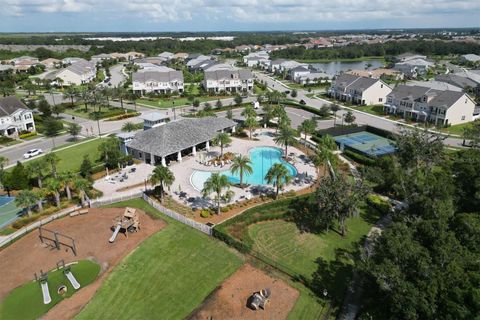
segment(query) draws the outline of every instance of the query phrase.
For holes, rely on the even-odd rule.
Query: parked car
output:
[[[28,151],[22,156],[26,159],[28,159],[39,155],[43,153],[44,152],[40,149],[32,149]]]
[[[289,94],[292,92],[290,90],[287,90],[283,92],[288,95]]]
[[[307,105],[306,104],[305,100],[302,99],[302,101],[301,99],[299,103],[303,105]]]

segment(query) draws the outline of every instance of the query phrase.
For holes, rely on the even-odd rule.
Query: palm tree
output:
[[[216,193],[215,199],[217,203],[217,214],[220,215],[220,205],[222,198],[231,196],[231,192],[227,192],[225,195],[221,195],[223,190],[229,190],[230,186],[230,182],[228,180],[227,176],[223,175],[219,173],[213,173],[205,182],[202,192],[204,197],[206,197],[212,193]]]
[[[38,209],[39,211],[43,211],[43,201],[46,195],[46,193],[44,189],[40,188],[35,190],[34,193],[37,199],[37,203]]]
[[[313,159],[314,163],[318,171],[319,166],[324,166],[324,175],[326,174],[327,170],[329,164],[333,166],[336,162],[336,158],[332,151],[336,149],[336,144],[334,139],[329,135],[325,135],[320,138],[317,144],[317,152]]]
[[[108,154],[112,151],[117,150],[119,147],[119,142],[117,138],[115,137],[111,137],[106,139],[99,145],[98,149],[103,155],[103,159],[105,162],[106,174],[109,175],[109,173],[107,163],[108,165],[109,158]]]
[[[223,157],[223,153],[224,147],[232,142],[232,140],[229,135],[230,134],[225,133],[221,132],[223,133],[218,133],[217,135],[213,140],[213,141],[215,144],[219,144],[221,149],[221,153],[220,157]]]
[[[73,108],[74,106],[74,100],[78,95],[78,90],[73,86],[69,86],[65,91],[63,95],[64,98],[66,99],[70,99],[71,105]]]
[[[55,153],[51,152],[47,154],[46,153],[44,160],[50,165],[51,169],[52,176],[55,178],[57,178],[57,165],[60,160],[58,156]]]
[[[59,191],[61,187],[61,184],[59,180],[52,178],[50,178],[46,180],[45,183],[46,190],[48,194],[53,194],[55,197],[55,205],[58,207],[60,207],[60,195]]]
[[[152,186],[159,185],[160,189],[160,199],[163,204],[165,189],[165,188],[169,188],[173,183],[175,179],[175,178],[172,172],[166,167],[160,165],[155,167],[152,174],[149,179]]]
[[[279,135],[274,138],[275,143],[285,147],[285,152],[284,156],[286,157],[288,153],[288,146],[290,146],[294,144],[296,140],[295,139],[297,132],[293,129],[287,126],[285,126],[280,128],[280,130],[278,134]]]
[[[256,117],[249,117],[245,120],[244,125],[247,129],[248,127],[249,133],[249,138],[252,139],[252,133],[257,125],[258,125],[258,123],[255,118]]]
[[[29,217],[32,215],[31,208],[36,204],[38,199],[36,195],[33,191],[29,190],[23,190],[16,196],[15,200],[15,204],[18,206],[26,209]]]
[[[136,130],[137,130],[137,125],[130,121],[127,122],[125,122],[122,126],[121,131],[126,132],[130,132]]]
[[[304,134],[304,140],[305,142],[307,138],[307,134],[311,134],[315,132],[316,128],[316,120],[312,118],[313,119],[307,119],[302,122],[298,127],[298,131]]]
[[[337,113],[340,109],[340,107],[336,104],[332,104],[330,108],[334,116],[334,128],[336,125],[336,117]]]
[[[126,96],[126,91],[124,87],[122,86],[118,86],[117,88],[116,86],[114,93],[115,97],[119,99],[120,100],[121,108],[124,109],[123,100]]]
[[[65,190],[67,197],[68,200],[71,200],[71,189],[76,178],[76,176],[73,172],[69,171],[68,171],[61,173],[59,177],[59,181],[61,185]]]
[[[79,197],[80,198],[82,207],[85,207],[86,197],[86,189],[87,191],[90,187],[90,182],[86,179],[81,178],[79,179],[74,180],[74,186],[75,190],[77,190]]]
[[[272,184],[276,189],[275,195],[275,199],[277,198],[280,191],[283,187],[284,185],[288,184],[291,180],[291,176],[289,171],[286,166],[281,163],[276,163],[269,169],[265,177],[267,183]]]
[[[244,185],[243,184],[243,177],[244,173],[251,174],[253,173],[253,169],[251,166],[252,162],[248,156],[239,155],[234,158],[231,166],[230,170],[232,174],[236,174],[238,171],[240,178],[240,186]]]
[[[247,105],[243,111],[242,111],[241,115],[245,117],[246,118],[252,117],[256,117],[257,115],[255,111],[255,110],[252,105]]]
[[[42,181],[45,176],[45,172],[47,169],[47,162],[43,159],[37,159],[39,160],[29,162],[27,165],[27,170],[29,174],[30,178],[36,178],[38,187],[41,188],[43,187],[42,182]]]

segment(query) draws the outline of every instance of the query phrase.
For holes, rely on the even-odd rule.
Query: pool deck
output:
[[[181,163],[176,162],[172,162],[169,168],[175,176],[175,180],[168,193],[177,201],[189,206],[202,207],[208,207],[211,203],[211,199],[204,199],[200,191],[195,189],[191,183],[190,178],[194,171],[220,172],[230,169],[230,165],[226,165],[222,167],[206,166],[199,163],[200,157],[205,155],[214,156],[220,154],[220,147],[211,147],[209,151],[199,151],[195,157],[192,155],[184,157]],[[151,165],[143,163],[135,166],[137,169],[135,173],[128,173],[128,180],[121,182],[118,179],[113,183],[104,179],[98,180],[94,183],[94,187],[104,193],[102,199],[108,199],[115,196],[128,195],[145,189],[143,183],[150,175],[155,167]],[[275,130],[267,129],[256,130],[254,138],[259,141],[232,137],[232,143],[228,146],[224,148],[224,153],[229,152],[245,155],[248,155],[250,149],[257,147],[278,147],[270,136],[262,135],[258,133],[271,132],[275,132]],[[306,174],[312,178],[316,178],[316,172],[315,168],[311,162],[305,161],[300,156],[304,156],[303,152],[293,147],[288,147],[288,153],[292,155],[293,162],[289,162],[296,168],[298,174]],[[235,194],[231,203],[246,199],[256,196],[250,192],[251,188],[242,189],[235,187],[230,187]],[[308,187],[308,183],[300,182],[290,184],[282,191],[299,190]],[[273,186],[267,186],[264,188],[273,190]],[[120,191],[118,190],[128,188],[128,190]]]

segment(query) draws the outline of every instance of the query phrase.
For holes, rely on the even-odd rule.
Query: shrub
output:
[[[200,216],[203,218],[207,218],[211,216],[211,213],[209,209],[202,209],[200,213]]]
[[[140,113],[138,112],[131,112],[133,113],[128,113],[115,116],[111,117],[105,120],[108,121],[114,121],[121,120],[133,117],[140,115]]]
[[[225,213],[229,211],[229,207],[228,206],[226,207],[221,207],[220,211],[223,213]]]
[[[373,159],[369,157],[353,151],[349,149],[345,149],[344,152],[345,155],[356,162],[364,165],[371,166],[375,165],[376,161]]]
[[[29,132],[27,133],[23,133],[19,135],[20,140],[21,139],[24,139],[35,136],[38,134],[35,132]]]
[[[383,215],[390,213],[392,211],[392,207],[389,201],[382,197],[376,194],[369,194],[366,199],[368,205],[369,205],[374,208],[378,211]]]

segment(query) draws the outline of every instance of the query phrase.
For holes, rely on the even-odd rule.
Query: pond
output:
[[[325,63],[312,63],[311,66],[319,71],[324,72],[330,75],[335,75],[341,72],[344,72],[350,70],[366,70],[366,69],[370,70],[382,67],[385,65],[381,60],[366,60],[364,61],[344,62],[340,61],[336,61]]]

